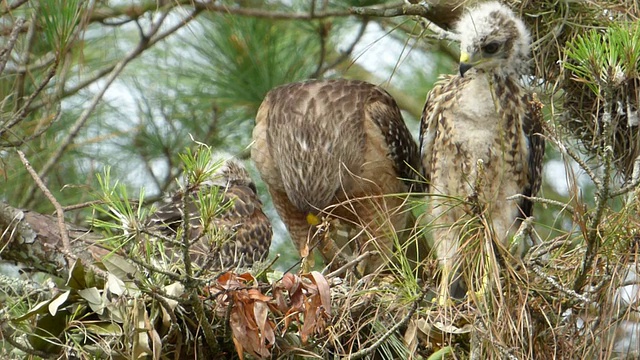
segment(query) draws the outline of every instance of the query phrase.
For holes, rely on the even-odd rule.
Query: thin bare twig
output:
[[[596,191],[596,207],[595,214],[589,222],[589,228],[585,240],[587,245],[581,269],[574,283],[573,289],[577,291],[581,290],[586,281],[587,275],[591,269],[601,243],[600,238],[599,226],[603,218],[607,202],[610,197],[610,185],[613,162],[613,149],[612,145],[606,145],[603,150],[604,172],[601,177],[602,181]],[[605,139],[612,141],[613,130],[610,121],[602,121],[605,127],[604,132]],[[611,119],[612,103],[610,100],[605,103],[605,112],[603,117]]]
[[[26,117],[29,112],[28,110],[29,106],[35,99],[44,89],[44,88],[55,75],[57,71],[58,63],[56,60],[50,70],[45,77],[38,86],[32,93],[22,106],[20,110],[19,109],[5,125],[4,123],[1,130],[0,128],[0,137],[10,130],[14,126],[20,122]]]
[[[346,50],[341,52],[341,55],[330,64],[321,69],[317,70],[317,77],[324,73],[333,68],[347,59],[348,59],[355,49],[356,46],[362,38],[364,34],[369,23],[369,18],[364,18],[359,29],[357,34],[354,40]]]
[[[56,211],[57,220],[61,238],[63,245],[63,252],[70,266],[76,258],[72,253],[68,234],[64,219],[64,210],[60,204],[49,190],[33,168],[22,151],[16,150],[23,164],[38,186],[54,207]]]
[[[574,160],[580,167],[590,178],[593,182],[597,190],[601,189],[603,185],[600,179],[579,155],[569,148],[557,137],[556,132],[549,124],[543,123],[543,127],[550,140],[557,146],[561,153],[566,154]]]
[[[631,182],[619,189],[615,191],[611,191],[609,195],[610,199],[618,196],[623,195],[637,188],[640,184],[640,156],[634,162],[634,168],[632,177]],[[633,197],[629,198],[632,199]]]
[[[5,5],[4,9],[3,9],[1,14],[4,15],[16,9],[28,1],[29,0],[17,0],[10,4],[7,4],[7,2],[3,2]]]
[[[90,103],[71,127],[66,136],[61,142],[60,146],[49,159],[42,168],[39,175],[41,177],[45,177],[58,162],[66,150],[77,136],[86,123],[98,104],[102,99],[106,91],[122,72],[128,63],[135,59],[143,52],[157,42],[162,40],[187,24],[197,16],[201,11],[196,9],[177,24],[163,33],[155,37],[154,36],[160,29],[162,23],[166,16],[162,16],[157,22],[152,25],[149,34],[144,35],[136,47],[123,59],[117,63],[105,81],[105,85],[95,95]],[[28,196],[25,203],[29,203],[33,197],[35,189],[33,187],[28,190]]]
[[[0,52],[0,76],[4,70],[10,54],[17,40],[20,31],[25,21],[25,19],[21,17],[18,17],[15,22],[14,26],[7,41],[6,45]]]
[[[210,349],[217,350],[219,346],[212,326],[208,319],[207,315],[204,309],[203,304],[196,292],[191,289],[190,298],[196,318],[198,319],[198,322],[202,329],[205,337],[206,342]]]
[[[566,211],[572,215],[576,214],[575,213],[575,209],[570,205],[563,202],[545,198],[528,196],[521,194],[517,194],[507,198],[507,200],[512,200],[525,199],[537,203],[541,203],[560,207],[565,211]]]
[[[495,346],[501,354],[503,359],[504,358],[511,360],[518,360],[518,357],[513,355],[511,350],[502,345],[487,329],[481,319],[480,322],[476,322],[475,326],[476,325],[479,331],[474,333],[479,333],[481,334]]]
[[[54,359],[58,357],[58,355],[36,350],[24,344],[13,339],[13,335],[14,331],[13,330],[7,331],[9,328],[3,325],[1,333],[3,333],[3,340],[7,341],[11,346],[22,351],[27,354],[43,358],[44,359]]]
[[[420,22],[424,29],[433,32],[433,35],[429,34],[424,34],[423,36],[431,38],[437,40],[446,40],[459,42],[459,36],[452,32],[446,30],[438,26],[434,22],[424,20]]]
[[[68,89],[55,97],[55,100],[59,100],[73,95],[104,77],[115,69],[116,65],[111,65],[107,67],[96,72],[92,77],[79,82],[74,86]],[[48,99],[38,102],[34,103],[29,109],[29,111],[33,111],[38,109],[42,107],[51,102],[52,100]]]
[[[40,11],[40,3],[36,2],[34,5],[34,10],[27,28],[27,33],[24,40],[24,43],[19,62],[19,67],[26,68],[31,62],[32,52],[36,39],[36,30],[38,23],[37,18]],[[16,78],[15,84],[13,88],[14,94],[15,108],[18,109],[23,106],[22,100],[25,95],[25,85],[27,73],[25,72],[18,72]]]
[[[326,44],[329,33],[329,31],[325,22],[321,20],[318,26],[318,33],[320,45],[320,52],[317,67],[311,76],[311,78],[316,78],[320,77],[323,66],[327,53],[327,48]]]
[[[86,202],[72,205],[64,206],[63,205],[63,209],[65,212],[70,211],[81,209],[92,206],[102,204],[106,203],[105,202],[104,200],[93,200]]]
[[[419,16],[429,19],[433,14],[430,8],[419,4],[403,4],[403,5],[391,7],[383,8],[359,7],[354,7],[350,9],[350,12],[355,15],[365,16],[386,17],[409,16]]]
[[[158,302],[168,315],[170,319],[170,327],[167,333],[162,337],[162,344],[167,343],[167,340],[173,337],[174,335],[177,336],[177,340],[173,343],[176,347],[176,353],[180,353],[180,348],[182,345],[182,334],[179,330],[178,320],[173,309],[171,307],[163,295],[167,294],[161,294],[156,291],[152,290],[150,291],[143,291],[151,296]],[[144,290],[144,287],[138,287]]]
[[[530,269],[537,275],[559,291],[583,303],[588,305],[594,303],[586,297],[569,288],[565,287],[552,277],[549,275],[545,274],[543,270],[539,265],[533,264]]]
[[[351,260],[334,271],[330,273],[325,276],[327,278],[332,278],[340,275],[348,269],[356,265],[368,257],[369,257],[378,253],[377,251],[373,250],[372,251],[368,251]]]
[[[191,226],[190,221],[191,212],[186,211],[189,195],[186,190],[179,205],[179,210],[183,217],[180,225],[182,233],[181,235],[182,245],[182,254],[185,272],[187,280],[185,284],[190,291],[193,291],[193,272],[190,253],[190,248],[191,244],[189,237],[189,231]],[[187,176],[187,182],[185,185],[185,189],[190,189],[191,185]],[[200,236],[204,235],[206,231],[202,231]]]

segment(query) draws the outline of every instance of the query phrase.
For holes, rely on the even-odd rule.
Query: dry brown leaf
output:
[[[265,336],[267,330],[266,330],[269,325],[268,320],[268,307],[266,303],[262,302],[256,302],[253,307],[254,311],[254,317],[258,327],[259,334],[263,335],[260,342],[260,348],[261,352],[266,351],[268,352],[267,348],[267,340]]]
[[[248,296],[251,300],[258,301],[266,302],[271,301],[272,297],[262,294],[260,290],[256,288],[253,288],[248,290]]]
[[[234,336],[232,336],[232,339],[240,360],[243,360],[244,358],[243,348],[242,345],[238,339]]]
[[[329,317],[331,314],[331,296],[330,287],[328,282],[322,274],[316,271],[314,271],[310,274],[304,275],[308,278],[314,282],[317,287],[318,292],[320,296],[321,304]]]
[[[236,276],[238,277],[238,278],[243,280],[245,284],[246,283],[253,282],[253,283],[257,283],[256,279],[255,279],[251,273],[247,272]]]
[[[310,335],[314,333],[316,322],[316,305],[315,307],[311,298],[306,303],[304,314],[304,322],[301,330],[300,331],[300,337],[303,344],[307,344]]]
[[[274,286],[273,293],[273,298],[275,301],[270,302],[270,306],[273,312],[277,312],[283,314],[287,312],[288,308],[287,302],[284,293],[284,289],[280,286]]]
[[[286,313],[284,318],[285,324],[283,331],[283,335],[285,334],[292,321],[299,321],[299,317],[300,311],[292,308]]]
[[[268,358],[270,354],[270,349],[275,342],[275,322],[269,320],[269,311],[270,307],[268,303],[272,302],[273,298],[262,293],[259,288],[248,285],[257,283],[256,279],[249,273],[239,274],[228,272],[219,277],[209,292],[217,294],[217,312],[227,311],[231,303],[230,324],[234,345],[241,359],[243,359],[245,352],[259,358]]]

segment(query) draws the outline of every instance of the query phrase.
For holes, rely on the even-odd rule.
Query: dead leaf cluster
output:
[[[298,275],[287,273],[278,281],[273,284],[271,296],[263,293],[263,289],[270,289],[261,285],[250,273],[238,274],[231,272],[225,273],[218,278],[213,286],[206,290],[215,298],[215,314],[221,318],[228,318],[234,344],[239,357],[243,360],[245,352],[259,358],[270,358],[276,339],[276,331],[283,335],[290,331],[297,332],[303,344],[307,343],[313,335],[321,335],[327,325],[331,315],[331,298],[329,284],[323,275],[315,271],[308,274]]]
[[[269,318],[269,303],[273,298],[263,294],[257,286],[258,282],[249,272],[239,275],[228,271],[218,278],[213,287],[208,290],[214,294],[216,314],[224,319],[228,313],[229,325],[232,331],[232,338],[239,357],[243,360],[245,351],[259,358],[266,358],[270,356],[271,349],[275,343],[275,335],[276,325],[273,318]]]

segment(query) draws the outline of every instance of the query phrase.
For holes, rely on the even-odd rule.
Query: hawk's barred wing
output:
[[[202,184],[185,192],[176,193],[151,216],[150,223],[152,229],[173,238],[179,234],[184,221],[188,221],[186,235],[191,242],[190,253],[192,260],[200,266],[221,270],[226,268],[251,266],[254,262],[266,260],[272,236],[272,228],[269,220],[262,210],[262,205],[256,193],[254,185],[245,169],[234,162],[233,166],[226,167],[221,176],[225,186]],[[172,248],[173,257],[180,256],[179,250]],[[216,205],[215,209],[202,210],[209,205]],[[216,183],[222,182],[220,178],[215,178]],[[166,248],[176,247],[165,243]],[[181,242],[179,237],[176,241]]]
[[[528,166],[529,177],[529,181],[522,194],[528,197],[535,196],[539,191],[541,187],[542,179],[543,160],[545,151],[545,141],[543,133],[543,124],[544,120],[542,112],[542,104],[534,95],[526,94],[524,100],[527,105],[527,109],[523,124],[523,129],[528,139],[530,150]],[[528,217],[532,215],[533,207],[533,201],[524,199],[521,204],[521,209],[524,217]]]

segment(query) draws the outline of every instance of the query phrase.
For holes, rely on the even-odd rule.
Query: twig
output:
[[[126,256],[126,259],[138,265],[147,270],[151,273],[163,275],[174,281],[181,281],[182,279],[180,276],[172,272],[166,271],[156,267],[155,266],[145,262],[138,259],[133,256]]]
[[[167,3],[164,9],[179,6],[192,6],[199,11],[209,11],[234,15],[275,20],[313,20],[337,17],[347,17],[355,15],[364,16],[392,17],[405,15],[432,16],[436,13],[437,6],[426,7],[416,4],[405,4],[401,1],[394,1],[377,7],[358,7],[329,11],[319,11],[315,10],[310,12],[293,12],[273,11],[264,9],[219,5],[212,1],[175,0]],[[123,22],[133,20],[143,16],[146,12],[158,10],[157,1],[148,1],[134,5],[97,7],[92,13],[89,21],[105,23],[106,19],[126,17],[130,20],[122,20]]]
[[[560,207],[565,211],[566,211],[572,215],[575,215],[575,209],[571,206],[565,203],[558,201],[550,199],[545,198],[528,196],[521,194],[517,194],[506,198],[508,200],[512,200],[523,199],[528,200],[533,202],[547,204]]]
[[[76,256],[72,256],[70,242],[64,219],[64,210],[60,204],[49,190],[33,168],[22,151],[16,150],[23,164],[38,186],[54,207],[56,211],[57,220],[61,238],[63,245],[63,252],[70,266],[71,265]]]
[[[12,117],[5,125],[4,123],[1,130],[0,128],[0,138],[6,132],[25,118],[29,112],[29,106],[42,91],[52,78],[55,76],[59,62],[56,60],[50,70],[45,77],[27,99],[22,106]],[[31,188],[31,193],[36,189]]]
[[[501,344],[487,331],[486,326],[482,323],[476,323],[476,325],[485,338],[487,338],[498,350],[503,356],[505,358],[511,360],[518,360],[518,357],[514,356],[511,351]]]
[[[320,20],[317,25],[320,44],[320,52],[317,67],[313,74],[312,73],[311,78],[319,78],[323,72],[321,72],[327,53],[327,40],[329,33],[329,29],[326,22],[324,20]],[[312,0],[309,13],[310,13],[310,16],[314,16],[316,9],[316,1]]]
[[[633,190],[640,185],[640,155],[634,161],[634,163],[631,180],[627,185],[616,191],[611,192],[610,197],[614,197],[625,194]],[[628,197],[627,202],[629,205],[635,197],[633,194]]]
[[[25,21],[25,19],[21,17],[18,17],[15,22],[14,26],[7,41],[6,45],[0,52],[0,76],[4,70],[10,54],[16,42],[21,29]]]
[[[559,239],[548,241],[543,242],[531,248],[529,252],[528,257],[533,262],[537,261],[545,255],[549,254],[553,251],[562,247],[571,246],[572,240],[565,236],[565,239]]]
[[[437,40],[446,40],[459,42],[459,36],[452,32],[443,29],[435,24],[431,21],[427,21],[422,18],[420,22],[424,29],[430,30],[435,35],[424,34],[423,36],[431,38]]]
[[[6,331],[6,327],[2,326],[3,330],[2,333],[10,333],[8,334],[3,334],[2,339],[6,341],[13,347],[22,351],[27,354],[39,357],[45,359],[54,359],[58,357],[58,355],[33,349],[33,348],[27,346],[14,340],[12,336],[13,336],[12,331]]]
[[[8,139],[1,143],[0,142],[0,146],[11,147],[17,148],[30,141],[40,136],[46,132],[50,128],[52,124],[56,123],[60,118],[62,114],[61,110],[61,106],[56,106],[56,111],[54,115],[49,115],[44,118],[39,123],[35,129],[30,134],[23,137],[15,141],[8,140]],[[14,134],[17,139],[19,137]]]
[[[353,14],[363,16],[387,17],[408,16],[419,16],[429,19],[433,14],[430,8],[417,4],[403,4],[403,5],[394,7],[386,8],[357,7],[350,8],[350,12]]]
[[[266,272],[270,270],[274,264],[278,261],[281,256],[279,253],[274,256],[274,257],[264,268],[264,269],[259,272],[259,273],[254,277],[259,278],[267,273]]]
[[[610,193],[609,185],[611,176],[613,152],[612,146],[608,145],[604,147],[604,173],[602,177],[601,187],[596,192],[596,207],[595,214],[591,220],[585,241],[587,246],[581,269],[574,283],[573,289],[578,292],[583,286],[586,280],[589,271],[597,254],[600,245],[598,229],[602,220],[606,206]],[[607,127],[604,134],[611,135],[608,130],[611,126],[604,122]]]
[[[340,275],[344,272],[351,267],[352,267],[367,258],[378,253],[378,251],[372,250],[373,251],[368,251],[351,260],[336,270],[330,273],[325,276],[327,278],[332,278]]]
[[[191,292],[193,289],[193,272],[190,253],[190,249],[191,243],[188,235],[191,227],[189,223],[191,214],[186,211],[189,195],[188,190],[191,186],[188,175],[187,177],[187,181],[185,185],[185,191],[179,205],[179,210],[183,217],[180,225],[182,232],[181,237],[182,243],[181,246],[186,279],[187,277],[188,281],[184,282]],[[205,231],[201,231],[201,236],[205,234]]]
[[[571,149],[565,146],[563,142],[558,139],[553,128],[546,123],[543,122],[543,127],[546,133],[549,134],[548,138],[551,139],[558,148],[560,152],[566,154],[574,160],[580,167],[591,179],[598,190],[602,188],[602,182],[599,178],[582,158]]]
[[[314,20],[335,17],[348,17],[353,15],[366,16],[391,17],[406,15],[416,15],[423,16],[432,14],[425,7],[418,5],[404,5],[400,2],[396,2],[386,6],[374,8],[370,7],[353,7],[346,10],[326,11],[315,11],[311,13],[305,12],[294,13],[290,12],[273,11],[253,8],[232,7],[221,5],[216,5],[209,3],[196,2],[194,6],[200,9],[234,15],[269,19],[272,20]]]
[[[115,69],[116,65],[111,65],[99,71],[90,78],[84,80],[79,82],[74,86],[63,92],[55,97],[55,100],[59,100],[73,95],[104,77]],[[38,109],[44,106],[50,102],[50,98],[42,101],[34,103],[29,109],[29,111],[33,111]]]
[[[32,54],[36,38],[36,30],[40,21],[38,21],[38,15],[40,12],[40,2],[36,2],[27,27],[27,31],[23,41],[24,42],[20,58],[18,62],[18,67],[22,67],[26,68],[29,63],[31,63]],[[25,95],[25,85],[27,74],[26,72],[18,72],[16,77],[15,84],[13,88],[15,101],[14,107],[17,109],[22,107],[23,103],[22,102]],[[56,55],[54,61],[58,59]]]
[[[535,264],[531,264],[531,269],[534,273],[543,279],[547,282],[553,287],[565,294],[570,296],[587,305],[594,303],[583,295],[582,295],[571,289],[565,287],[552,277],[549,275],[545,274],[540,266]]]
[[[202,328],[207,344],[211,350],[215,350],[219,349],[219,345],[212,327],[207,318],[203,305],[196,292],[190,289],[190,299],[196,316],[199,324]]]
[[[177,348],[181,347],[182,341],[182,335],[179,329],[178,320],[173,310],[169,304],[163,296],[164,296],[155,291],[151,290],[152,291],[145,291],[145,293],[149,294],[158,302],[168,315],[170,319],[171,323],[170,327],[166,335],[162,339],[162,343],[166,344],[168,339],[175,333],[178,337],[177,343],[175,344]],[[179,349],[175,351],[179,354]]]
[[[510,253],[513,249],[511,248],[518,248],[525,240],[525,236],[531,235],[533,220],[534,222],[534,216],[530,216],[523,220],[513,238],[512,243],[510,247]],[[533,238],[532,241],[533,244]]]
[[[420,304],[424,298],[427,292],[426,289],[422,289],[422,292],[419,298],[414,301],[410,309],[405,317],[399,322],[393,326],[381,337],[369,347],[358,351],[348,356],[348,360],[355,360],[363,358],[372,353],[382,344],[395,332],[401,327],[405,325],[412,317],[417,310]]]
[[[340,56],[334,61],[330,64],[322,68],[317,70],[314,74],[318,77],[347,59],[348,59],[355,49],[356,45],[359,43],[363,36],[369,23],[369,19],[365,17],[362,21],[359,29],[354,40],[346,50],[341,52]]]
[[[46,76],[32,92],[30,96],[24,102],[25,92],[25,81],[27,74],[29,74],[31,58],[31,51],[36,38],[37,18],[40,3],[36,3],[35,10],[32,15],[30,24],[28,25],[27,32],[24,42],[25,44],[20,61],[17,67],[15,84],[13,88],[15,103],[14,107],[18,109],[8,121],[4,124],[0,130],[0,137],[11,128],[23,120],[30,112],[30,106],[41,93],[47,85],[56,74],[60,63],[60,58],[53,54],[51,61],[43,61],[41,66],[52,66]],[[14,146],[18,146],[27,141],[27,139],[19,139]],[[37,128],[32,136],[39,136]],[[35,191],[35,187],[31,187],[31,192]],[[56,116],[60,115],[59,107]],[[46,55],[39,59],[37,60],[45,59]],[[37,62],[33,65],[38,65]]]
[[[6,70],[8,74],[15,75],[23,73],[33,73],[41,70],[51,65],[55,61],[56,57],[55,52],[51,51],[42,55],[37,59],[26,65],[22,62]]]
[[[151,46],[167,37],[184,26],[196,17],[202,10],[196,9],[180,22],[160,35],[153,37],[160,29],[162,20],[166,17],[161,17],[158,22],[154,23],[149,34],[143,36],[136,48],[131,51],[124,59],[117,63],[105,81],[105,85],[95,95],[92,100],[69,130],[66,137],[62,140],[60,146],[44,165],[40,173],[40,177],[45,177],[62,156],[66,150],[77,136],[104,95],[106,91],[124,69],[126,65]],[[27,204],[33,196],[34,188],[28,190]]]
[[[71,211],[81,209],[95,205],[103,204],[107,203],[103,200],[93,200],[86,202],[72,205],[64,206],[63,205],[63,209],[66,213],[66,211]]]
[[[7,2],[4,2],[2,3],[5,4],[4,10],[3,8],[1,15],[4,15],[16,9],[28,1],[29,0],[17,0],[10,4],[7,4]]]

